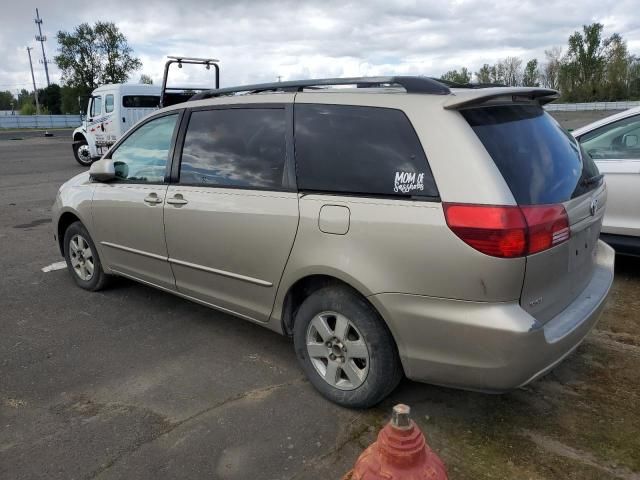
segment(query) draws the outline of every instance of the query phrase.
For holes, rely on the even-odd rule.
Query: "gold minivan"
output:
[[[55,235],[74,281],[82,288],[98,291],[112,275],[126,277],[259,324],[293,338],[296,353],[311,383],[326,397],[348,407],[369,407],[389,395],[403,375],[414,380],[481,391],[500,392],[519,387],[547,372],[574,350],[595,324],[613,281],[614,253],[598,239],[608,193],[601,174],[576,141],[541,108],[556,96],[553,90],[526,87],[458,88],[424,77],[377,77],[371,78],[308,80],[213,90],[195,95],[190,101],[159,110],[133,127],[88,171],[62,185],[53,208]]]

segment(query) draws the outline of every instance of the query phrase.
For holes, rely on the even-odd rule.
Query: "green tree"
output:
[[[629,99],[640,99],[640,59],[634,56],[630,56],[630,62],[628,72],[628,91]]]
[[[499,62],[498,64],[493,65],[490,69],[490,73],[491,83],[505,84],[505,68],[503,63]]]
[[[615,33],[610,37],[610,41],[606,50],[606,64],[605,68],[606,90],[605,96],[607,100],[613,101],[626,99],[629,94],[629,70],[632,60],[628,52],[626,43],[619,34]]]
[[[141,60],[133,56],[133,52],[126,39],[114,23],[98,21],[92,26],[87,23],[80,24],[71,32],[58,31],[57,36],[59,54],[54,57],[55,62],[62,72],[62,79],[66,85],[80,89],[87,93],[101,85],[108,83],[121,83],[126,81],[131,73],[142,66]]]
[[[491,66],[485,63],[475,74],[478,82],[484,84],[492,83]]]
[[[567,53],[560,70],[559,83],[564,95],[569,99],[576,101],[593,101],[603,97],[603,81],[606,64],[606,49],[613,40],[613,37],[603,40],[602,37],[603,25],[599,23],[594,23],[590,25],[584,25],[582,32],[577,31],[569,37]]]
[[[149,75],[145,74],[141,74],[138,83],[143,84],[153,85],[153,80]]]
[[[466,67],[463,67],[459,73],[457,70],[451,70],[442,75],[441,75],[440,79],[460,84],[468,84],[471,80],[471,74]]]
[[[15,98],[10,91],[0,91],[0,110],[11,110],[13,105],[14,108],[17,103]]]
[[[16,110],[22,110],[25,105],[29,104],[33,105],[34,113],[35,111],[35,101],[33,93],[23,88],[18,95],[18,100]]]
[[[43,89],[38,90],[38,97],[41,107],[46,108],[49,113],[54,114],[61,114],[61,90],[60,86],[54,83]]]
[[[522,86],[537,87],[540,85],[539,80],[538,62],[537,59],[532,59],[527,62],[525,67],[522,79]]]

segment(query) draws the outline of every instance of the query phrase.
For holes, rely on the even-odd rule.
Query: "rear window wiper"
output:
[[[599,183],[603,178],[604,176],[603,174],[599,174],[588,178],[584,178],[580,183],[584,186],[588,186]]]

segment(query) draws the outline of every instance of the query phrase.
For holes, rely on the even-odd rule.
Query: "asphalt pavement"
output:
[[[315,392],[296,363],[291,341],[261,327],[124,279],[98,294],[76,288],[66,270],[41,271],[62,259],[53,238],[49,211],[59,185],[84,169],[74,161],[67,132],[50,138],[37,136],[18,141],[0,137],[0,455],[0,479],[134,478],[139,479],[338,479],[348,470],[387,419],[392,405],[401,401],[412,405],[415,418],[448,466],[452,479],[505,478],[634,478],[640,470],[637,406],[640,361],[638,316],[640,287],[639,262],[621,261],[612,305],[605,314],[602,330],[593,333],[585,344],[552,374],[524,389],[499,397],[406,382],[378,408],[365,411],[346,410],[328,402]],[[634,342],[611,336],[610,332],[630,335]],[[591,439],[604,439],[607,449],[598,448]],[[604,423],[594,420],[594,407]]]

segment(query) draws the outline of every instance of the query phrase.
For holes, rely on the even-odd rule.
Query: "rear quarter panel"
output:
[[[392,292],[467,300],[499,302],[519,299],[524,271],[524,259],[497,259],[475,251],[452,233],[446,225],[441,204],[437,202],[377,199],[313,194],[300,198],[300,222],[297,236],[279,288],[274,316],[279,319],[285,294],[296,281],[308,275],[323,274],[341,279],[366,296]],[[350,225],[346,235],[322,233],[318,222],[321,208],[325,205],[345,206],[350,212]]]

